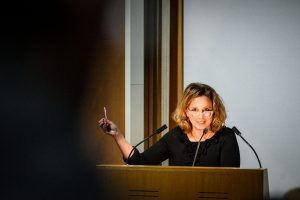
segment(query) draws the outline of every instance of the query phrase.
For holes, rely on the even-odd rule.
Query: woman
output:
[[[127,158],[133,148],[125,139],[115,124],[106,118],[102,118],[99,122],[100,126],[103,130],[114,138],[120,149],[127,163],[130,164],[157,165],[169,158],[169,165],[184,166],[189,166],[193,165],[200,166],[240,167],[240,157],[238,144],[234,133],[231,129],[224,126],[226,115],[225,107],[220,97],[213,88],[205,84],[197,83],[190,83],[185,90],[183,96],[174,113],[173,118],[178,126],[164,135],[160,140],[142,153],[135,149],[131,157]],[[200,147],[197,155],[195,158],[196,148],[200,139]]]

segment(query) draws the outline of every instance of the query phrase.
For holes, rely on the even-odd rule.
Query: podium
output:
[[[248,200],[269,199],[269,193],[267,169],[251,169],[216,167],[191,167],[169,166],[148,166],[126,165],[97,165],[97,170],[99,174],[100,190],[102,199],[124,199],[137,200],[141,199],[154,200],[158,199],[167,200],[176,200],[205,199],[209,200],[218,199]]]

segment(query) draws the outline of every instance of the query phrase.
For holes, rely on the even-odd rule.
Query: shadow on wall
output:
[[[299,188],[295,188],[289,191],[283,196],[283,200],[299,200],[300,198],[300,186]]]
[[[300,198],[300,187],[296,187],[298,188],[294,188],[285,193],[282,197],[272,197],[271,200],[299,200]]]

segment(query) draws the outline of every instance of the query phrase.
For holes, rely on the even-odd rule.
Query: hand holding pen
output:
[[[99,120],[99,124],[103,131],[106,133],[114,136],[118,134],[118,129],[117,127],[112,121],[108,120],[107,116],[107,112],[105,106],[104,108],[104,118],[103,118]]]

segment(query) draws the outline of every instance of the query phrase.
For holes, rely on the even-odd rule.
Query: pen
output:
[[[106,108],[104,106],[104,111],[105,119],[107,119]]]

